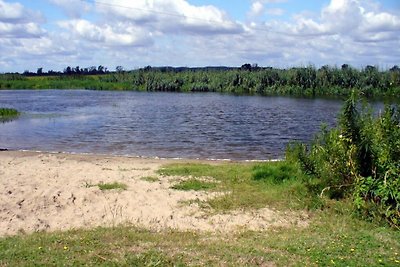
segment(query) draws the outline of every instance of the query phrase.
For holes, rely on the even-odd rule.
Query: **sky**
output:
[[[11,72],[35,71],[39,69],[61,71],[68,66],[88,67],[102,65],[113,71],[118,65],[128,70],[146,66],[240,66],[246,63],[283,68],[312,65],[319,67],[324,65],[339,66],[346,64],[359,68],[371,65],[384,69],[400,64],[400,0],[202,0],[20,0],[0,0],[0,73]]]

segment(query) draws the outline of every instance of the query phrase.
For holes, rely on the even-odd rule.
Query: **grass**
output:
[[[247,231],[237,233],[215,234],[197,232],[159,231],[152,231],[131,227],[98,228],[90,230],[75,230],[66,232],[46,233],[37,233],[0,239],[0,266],[63,265],[74,266],[78,265],[95,266],[232,266],[398,266],[400,259],[400,232],[356,219],[348,211],[345,205],[333,202],[327,210],[315,212],[309,227],[305,228],[277,228],[261,232]]]
[[[104,191],[105,190],[111,190],[116,189],[125,190],[127,189],[127,185],[122,183],[116,182],[112,182],[114,183],[101,183],[97,184],[100,190]]]
[[[194,179],[201,182],[208,181],[202,177],[211,177],[217,181],[212,189],[229,192],[225,198],[217,198],[209,204],[218,211],[223,211],[238,208],[255,208],[268,206],[272,208],[284,210],[289,208],[304,209],[308,207],[309,223],[308,227],[271,228],[264,231],[256,231],[244,230],[240,232],[212,233],[168,230],[154,231],[133,227],[122,226],[50,233],[38,233],[0,238],[0,266],[64,265],[109,266],[400,266],[400,231],[363,220],[356,216],[350,202],[320,199],[320,208],[310,208],[310,203],[315,205],[317,201],[308,196],[300,182],[302,178],[295,167],[285,162],[259,164],[237,164],[231,163],[218,165],[196,164],[175,164],[166,166],[159,171],[160,174],[174,176],[192,176],[189,180]]]
[[[20,112],[18,110],[10,108],[0,108],[0,122],[5,122],[13,119],[19,116],[20,114]]]
[[[203,181],[196,179],[188,179],[190,180],[185,180],[178,183],[170,187],[173,189],[187,191],[191,190],[198,191],[207,190],[215,188],[217,186],[216,183]]]
[[[188,190],[194,189],[205,190],[211,189],[228,193],[206,201],[208,206],[217,211],[227,211],[236,209],[261,208],[267,205],[271,205],[281,209],[299,209],[319,207],[321,204],[319,199],[315,197],[307,195],[305,187],[301,180],[303,179],[301,172],[298,169],[286,162],[268,162],[270,163],[256,164],[245,163],[239,164],[231,163],[227,163],[219,165],[199,164],[173,164],[165,166],[157,172],[161,175],[195,177],[174,186],[175,189]],[[217,181],[211,185],[206,185],[204,181],[199,181],[195,178],[211,177]]]

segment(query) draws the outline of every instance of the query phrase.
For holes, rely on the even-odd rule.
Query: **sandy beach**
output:
[[[183,177],[166,177],[156,174],[156,170],[165,164],[173,162],[186,162],[182,160],[170,160],[90,155],[76,155],[72,154],[10,151],[0,151],[0,236],[13,235],[20,233],[29,233],[37,231],[51,231],[125,224],[157,230],[167,229],[223,232],[243,229],[262,230],[273,226],[282,227],[307,224],[303,213],[281,212],[266,208],[252,211],[236,211],[226,214],[209,214],[201,210],[197,204],[187,204],[189,200],[203,200],[214,197],[219,193],[212,193],[174,190],[170,188],[172,184]],[[127,185],[127,190],[99,190],[98,183],[122,182]],[[143,177],[158,177],[158,182],[146,181]]]

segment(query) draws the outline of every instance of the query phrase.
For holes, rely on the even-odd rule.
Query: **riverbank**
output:
[[[350,203],[326,199],[313,201],[298,179],[296,169],[284,162],[248,163],[148,159],[92,155],[79,155],[30,152],[2,151],[0,157],[0,266],[56,265],[115,266],[315,266],[394,266],[400,262],[400,231],[361,220],[354,216]],[[267,173],[269,178],[261,178]]]
[[[156,173],[164,164],[190,162],[186,160],[167,160],[91,155],[55,154],[35,152],[1,151],[0,156],[0,207],[0,236],[44,231],[68,230],[78,228],[106,227],[124,224],[155,230],[167,229],[224,232],[242,228],[260,230],[278,226],[286,227],[296,225],[303,226],[307,225],[307,215],[302,212],[281,212],[267,208],[251,211],[241,212],[237,211],[224,214],[207,214],[200,209],[198,203],[222,193],[201,191],[181,191],[172,189],[173,184],[188,178],[177,176],[164,176]],[[125,188],[102,190],[99,185],[110,185],[114,183],[125,185]],[[182,203],[194,202],[188,206]]]

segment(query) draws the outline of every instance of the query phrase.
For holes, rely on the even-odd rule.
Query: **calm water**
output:
[[[67,90],[49,90],[35,91],[25,90],[23,91],[0,91],[0,106],[16,108],[24,113],[20,118],[11,122],[0,123],[0,148],[52,151],[77,152],[175,158],[232,159],[237,160],[278,158],[283,156],[286,144],[291,140],[299,140],[308,142],[319,129],[322,121],[334,126],[336,116],[342,103],[336,100],[284,98],[280,97],[236,96],[209,93],[201,94],[130,92]]]

